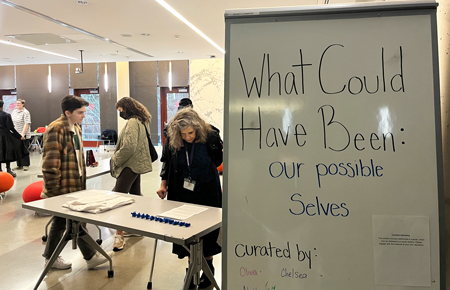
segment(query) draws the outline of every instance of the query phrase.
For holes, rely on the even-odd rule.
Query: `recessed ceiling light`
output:
[[[130,34],[121,34],[122,37],[132,37],[132,35]]]
[[[175,35],[175,37],[174,35],[175,39],[179,39],[180,37],[180,35]]]
[[[210,58],[216,58],[216,56],[214,55],[210,55]]]
[[[29,56],[26,58],[33,59],[35,57]]]
[[[150,36],[150,34],[148,33],[143,33],[140,35],[145,36]]]
[[[78,4],[83,5],[87,5],[90,3],[88,1],[78,0],[77,3]]]
[[[178,51],[177,53],[181,54],[185,52],[182,51]]]

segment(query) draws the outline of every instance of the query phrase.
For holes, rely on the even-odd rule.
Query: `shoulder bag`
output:
[[[156,161],[158,158],[158,154],[152,143],[150,136],[148,132],[146,124],[144,124],[145,129],[146,131],[147,139],[148,141],[150,154],[152,162]]]

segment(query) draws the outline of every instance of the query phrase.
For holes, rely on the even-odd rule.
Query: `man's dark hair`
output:
[[[189,107],[193,108],[193,104],[191,100],[188,98],[184,98],[179,101],[179,103],[178,110],[188,107]]]
[[[82,98],[77,96],[70,95],[65,97],[64,97],[61,103],[61,106],[63,114],[65,114],[65,111],[70,111],[68,112],[73,113],[73,111],[80,108],[84,106],[89,106],[89,102]]]
[[[2,100],[0,100],[0,108],[2,108],[4,104],[4,101]]]

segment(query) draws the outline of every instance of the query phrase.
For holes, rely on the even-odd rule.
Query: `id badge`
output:
[[[190,178],[185,178],[184,181],[184,188],[189,190],[194,191],[195,185],[196,182]]]

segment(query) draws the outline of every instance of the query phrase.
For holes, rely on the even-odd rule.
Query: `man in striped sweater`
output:
[[[22,99],[18,99],[16,102],[16,108],[11,114],[12,119],[15,129],[21,134],[22,138],[21,139],[27,149],[29,144],[31,129],[30,131],[31,121],[31,116],[29,111],[24,107],[26,101]],[[18,160],[17,161],[17,169],[22,169],[26,172],[29,168],[30,164],[30,158],[28,154],[26,156]]]

